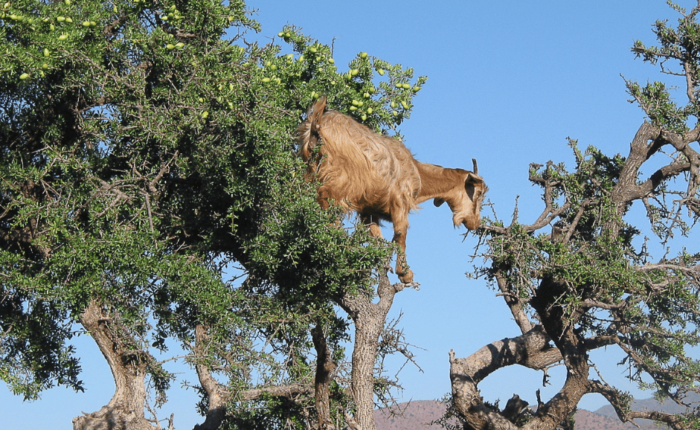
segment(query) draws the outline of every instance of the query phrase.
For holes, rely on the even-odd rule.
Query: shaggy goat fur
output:
[[[309,165],[308,176],[316,175],[321,184],[318,189],[318,202],[324,208],[329,208],[329,199],[349,210],[356,211],[375,237],[381,237],[379,220],[391,220],[395,233],[393,239],[400,247],[403,254],[397,258],[396,271],[403,283],[413,282],[413,273],[405,264],[406,235],[408,227],[408,212],[418,208],[418,203],[433,198],[436,207],[446,201],[453,212],[454,225],[464,224],[468,229],[475,229],[479,227],[481,202],[486,189],[483,179],[477,174],[476,159],[473,173],[460,169],[449,169],[416,161],[408,149],[398,139],[378,134],[348,116],[335,111],[325,111],[326,99],[322,96],[309,110],[306,120],[296,129],[300,155]],[[315,157],[314,149],[319,139],[324,142]]]

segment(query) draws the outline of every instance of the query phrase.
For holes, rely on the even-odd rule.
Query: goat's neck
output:
[[[445,168],[435,165],[416,161],[415,164],[418,170],[421,180],[421,188],[417,200],[417,204],[433,198],[441,198],[447,200],[452,196],[456,189],[463,190],[466,177],[468,172],[462,169]]]

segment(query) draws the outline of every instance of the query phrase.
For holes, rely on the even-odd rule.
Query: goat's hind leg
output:
[[[383,237],[379,223],[379,219],[371,215],[359,213],[359,217],[362,223],[369,227],[371,237],[373,237],[382,239]],[[388,261],[384,268],[387,272],[394,272],[391,266]]]
[[[362,223],[368,226],[370,231],[370,235],[373,237],[383,238],[378,218],[371,215],[365,214],[359,214],[360,219]]]

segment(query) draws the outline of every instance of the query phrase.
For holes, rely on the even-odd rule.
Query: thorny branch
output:
[[[685,131],[664,127],[659,112],[667,106],[642,92],[635,83],[625,80],[630,93],[652,120],[641,124],[630,144],[628,157],[609,159],[595,152],[585,155],[575,150],[580,179],[561,171],[550,162],[546,166],[531,164],[529,180],[541,187],[545,208],[532,224],[519,224],[516,215],[510,226],[492,223],[481,227],[482,239],[490,249],[483,255],[494,263],[482,272],[497,286],[523,336],[493,343],[462,359],[450,356],[453,399],[461,417],[470,429],[515,428],[554,429],[574,411],[579,399],[586,393],[600,393],[608,399],[624,423],[639,418],[658,420],[675,429],[689,428],[681,415],[630,411],[624,395],[613,387],[588,377],[589,361],[587,352],[614,344],[626,353],[631,379],[640,381],[642,372],[651,377],[662,392],[680,403],[683,394],[697,389],[683,385],[682,381],[694,378],[691,362],[680,355],[674,365],[658,365],[653,351],[663,351],[679,342],[696,342],[697,335],[682,327],[700,323],[700,312],[696,298],[700,288],[700,258],[697,254],[646,264],[646,254],[635,252],[630,239],[636,230],[623,220],[633,202],[640,201],[647,209],[647,217],[659,235],[696,223],[700,217],[700,155],[696,147],[700,137],[700,125]],[[548,402],[538,401],[538,408],[526,423],[485,403],[478,392],[478,384],[497,369],[514,364],[543,369],[547,366],[532,366],[534,357],[544,358],[547,365],[560,362],[567,366],[567,381],[557,395]],[[649,49],[636,45],[634,51],[647,58],[680,61],[687,86],[686,92],[690,105],[697,103],[698,67],[690,51]],[[658,153],[670,158],[648,174],[642,174],[642,167]],[[611,271],[606,281],[593,276],[609,264],[612,271],[619,271],[621,279],[614,279]],[[690,14],[683,16],[689,26],[700,11],[700,1]],[[552,225],[548,246],[537,232]],[[684,115],[698,110],[691,106],[684,111],[669,109],[669,115]],[[687,180],[681,190],[671,182],[680,178]],[[609,243],[620,248],[613,252],[603,246]],[[687,218],[683,218],[682,208],[688,208]],[[567,256],[581,256],[580,262]],[[561,251],[565,258],[556,258]],[[672,205],[666,199],[675,198]]]

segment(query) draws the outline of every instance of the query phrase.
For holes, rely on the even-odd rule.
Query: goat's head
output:
[[[434,198],[434,204],[436,207],[441,205],[446,201],[453,213],[453,220],[455,227],[463,224],[468,230],[474,230],[478,228],[480,224],[480,213],[483,199],[485,194],[488,189],[483,179],[478,174],[477,160],[473,158],[474,172],[467,172],[463,188],[459,186],[455,188],[451,196],[444,198]]]

